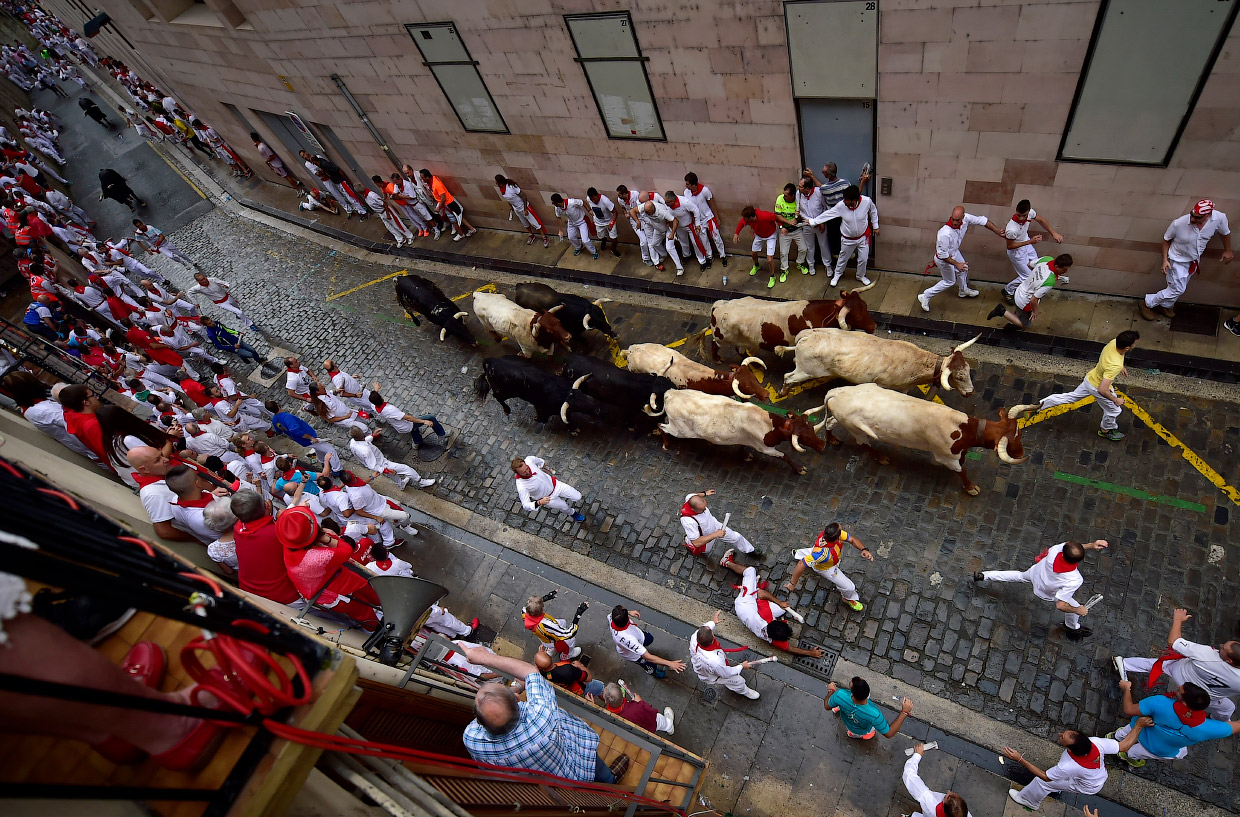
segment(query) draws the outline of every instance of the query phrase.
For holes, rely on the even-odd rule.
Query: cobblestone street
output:
[[[517,401],[507,419],[493,400],[474,402],[472,385],[483,357],[405,320],[388,280],[365,286],[401,268],[367,264],[215,209],[177,231],[174,240],[206,269],[229,279],[242,306],[280,342],[316,367],[330,355],[348,372],[383,383],[385,397],[412,413],[432,412],[462,435],[450,457],[424,466],[405,449],[388,449],[441,481],[430,491],[447,500],[699,600],[730,609],[732,575],[684,550],[677,513],[686,492],[715,488],[715,513],[731,512],[736,527],[766,553],[762,569],[776,585],[788,578],[792,549],[806,545],[833,519],[871,546],[877,557],[872,565],[848,552],[842,567],[857,582],[866,610],[853,614],[829,584],[808,579],[792,600],[808,617],[802,638],[839,650],[845,658],[1045,737],[1067,725],[1102,734],[1121,724],[1110,654],[1156,655],[1162,647],[1173,607],[1186,606],[1194,615],[1185,637],[1213,644],[1233,637],[1240,600],[1234,579],[1240,566],[1235,505],[1175,450],[1126,411],[1119,424],[1128,438],[1117,444],[1095,436],[1099,413],[1093,405],[1028,427],[1024,437],[1029,463],[1008,467],[992,455],[967,465],[983,492],[974,499],[962,494],[957,477],[920,454],[893,450],[891,465],[881,467],[852,444],[802,456],[808,475],[796,478],[783,463],[757,455],[752,462],[700,442],[676,441],[666,454],[656,439],[626,431],[571,437],[555,419],[540,432],[528,405]],[[968,577],[979,568],[1025,568],[1042,549],[1066,539],[1109,539],[1112,548],[1085,561],[1086,593],[1106,596],[1087,621],[1095,633],[1078,644],[1065,639],[1059,614],[1021,585],[975,588]],[[1240,410],[1234,404],[1135,388],[1127,393],[1158,423],[1229,480],[1237,473]],[[977,364],[972,398],[944,395],[947,403],[981,416],[1075,386],[1081,374],[1048,376],[1013,365]],[[1240,758],[1234,741],[1223,741],[1178,763],[1151,764],[1139,773],[1213,803],[1240,809],[1234,778]],[[539,454],[583,494],[584,526],[544,512],[530,517],[518,505],[508,465],[514,455]],[[706,326],[706,305],[653,306],[610,292],[617,300],[606,308],[623,346],[638,342],[673,342]],[[409,269],[432,278],[453,298],[494,280],[510,296],[508,281],[442,265],[419,264]],[[821,386],[779,405],[804,409],[821,402]],[[176,282],[188,283],[188,271],[162,258],[156,264]],[[516,352],[507,344],[483,346],[485,355]],[[776,382],[790,365],[772,362]],[[681,349],[697,358],[695,342]],[[283,396],[282,376],[271,393]]]

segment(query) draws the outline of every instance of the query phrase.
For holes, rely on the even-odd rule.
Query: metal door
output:
[[[835,162],[839,176],[857,184],[863,164],[874,165],[874,104],[871,100],[823,99],[802,98],[797,100],[801,130],[804,167],[811,169],[818,178],[822,179],[822,167],[828,162]],[[874,197],[873,178],[864,194]]]

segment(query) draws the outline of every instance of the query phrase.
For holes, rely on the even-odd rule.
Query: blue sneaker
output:
[[[580,248],[576,248],[575,250],[574,248],[573,255],[575,256],[579,255],[579,254],[581,250]]]
[[[599,256],[599,255],[596,251],[593,255],[593,260],[598,260]]]
[[[666,677],[667,672],[665,667],[661,665],[656,665],[652,676],[656,679],[662,679]]]
[[[580,513],[575,513],[572,518],[575,521],[579,523],[586,521],[586,516]]]

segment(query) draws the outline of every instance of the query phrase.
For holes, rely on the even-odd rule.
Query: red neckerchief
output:
[[[1019,224],[1023,224],[1028,223],[1029,219],[1028,215],[1022,217],[1018,214],[1013,214],[1011,220]]]
[[[1055,265],[1053,260],[1047,263],[1048,269],[1053,273],[1058,274],[1059,272]]]
[[[274,454],[269,454],[271,455],[264,456],[260,454],[260,461],[264,464],[271,462],[276,458]]]
[[[1164,671],[1163,664],[1167,661],[1177,660],[1185,657],[1184,655],[1168,647],[1155,662],[1149,672],[1147,684],[1147,688],[1152,689]]]
[[[614,708],[609,705],[606,705],[606,710],[615,714],[619,714],[624,707],[623,702],[620,707]]]
[[[500,191],[501,195],[506,192],[507,186],[506,184],[500,186]]]
[[[617,627],[615,623],[609,619],[609,624],[612,630],[616,632],[623,632],[627,630],[632,625],[630,621],[630,624],[623,628]]]
[[[961,229],[964,225],[963,221],[960,226],[956,226],[952,225],[950,221],[946,222],[945,221],[945,225],[954,230]]]
[[[374,564],[378,565],[381,570],[387,570],[391,568],[392,562],[390,558],[379,561],[375,561]]]
[[[1066,752],[1067,756],[1084,768],[1094,770],[1099,770],[1102,766],[1101,755],[1099,747],[1091,742],[1090,745],[1090,750],[1086,755],[1078,756],[1070,751]]]
[[[388,404],[387,402],[383,402],[375,407],[375,412],[381,412]]]
[[[281,478],[287,480],[291,479],[292,475],[296,473],[297,469],[295,468],[291,468],[281,473]]]
[[[1056,556],[1052,566],[1052,571],[1058,574],[1071,572],[1079,567],[1077,564],[1068,563],[1063,555],[1062,549]],[[1049,552],[1049,547],[1036,556],[1035,562],[1039,562],[1046,558]]]
[[[541,472],[530,465],[531,473],[530,477],[523,477],[515,472],[513,475],[515,480],[531,479]],[[548,473],[552,483],[553,489],[557,486],[558,482],[557,478],[553,475]]]
[[[699,195],[704,187],[705,186],[700,183],[691,189],[694,196]]]
[[[325,492],[336,492],[341,490],[343,486],[341,485],[333,485],[332,487],[325,489],[321,489]]]
[[[689,501],[686,501],[682,506],[680,512],[680,516],[685,517],[694,517],[698,515],[698,512],[692,509]]]
[[[136,482],[140,489],[161,481],[165,478],[161,476],[143,475],[135,472],[132,475],[135,482]]]
[[[944,805],[941,801],[936,807],[936,817],[946,817],[946,814]]]
[[[196,508],[204,508],[217,497],[204,491],[198,500],[177,500],[170,503],[181,507]]]
[[[1174,711],[1182,723],[1190,727],[1195,727],[1200,725],[1205,722],[1207,716],[1205,711],[1200,711],[1192,710],[1182,701],[1176,701],[1173,706]]]

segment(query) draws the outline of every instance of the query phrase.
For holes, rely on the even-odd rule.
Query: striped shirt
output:
[[[559,710],[553,686],[537,672],[524,679],[527,701],[518,704],[520,715],[516,726],[506,734],[495,736],[475,719],[466,728],[462,739],[473,760],[498,766],[534,770],[588,783],[594,780],[599,736],[585,721]]]
[[[834,181],[824,181],[818,189],[820,190],[827,208],[832,207],[842,201],[844,190],[851,185],[849,181],[841,177],[837,177]]]

